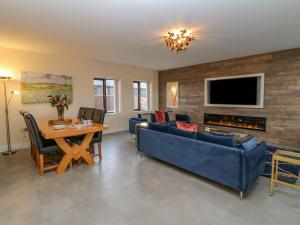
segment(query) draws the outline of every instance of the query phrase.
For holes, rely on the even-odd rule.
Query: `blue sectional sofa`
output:
[[[139,112],[138,117],[130,118],[129,121],[129,133],[131,134],[135,134],[135,128],[137,123],[146,122],[152,123],[156,123],[155,113],[140,113]],[[189,123],[190,121],[189,116],[186,114],[175,114],[176,120],[177,121],[179,121]],[[168,115],[166,111],[165,114],[166,124],[173,123],[176,121],[170,121]],[[150,115],[151,119],[151,121],[146,120],[148,119],[142,118],[142,115],[146,115],[144,114]]]
[[[264,170],[266,154],[266,142],[257,143],[255,138],[250,139],[239,148],[233,146],[235,143],[229,139],[221,136],[217,141],[203,138],[206,134],[203,131],[202,134],[188,135],[174,127],[167,130],[164,128],[160,129],[139,129],[138,140],[138,149],[139,151],[176,166],[222,184],[240,192],[241,199],[243,198],[243,194],[249,190]]]

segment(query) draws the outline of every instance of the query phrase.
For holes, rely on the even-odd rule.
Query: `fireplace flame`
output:
[[[211,121],[206,121],[206,124],[213,125],[218,125],[231,127],[242,128],[257,130],[259,130],[264,131],[263,127],[262,129],[258,124],[247,124],[242,122],[240,123],[224,121],[220,120],[221,121],[213,121],[209,120]]]

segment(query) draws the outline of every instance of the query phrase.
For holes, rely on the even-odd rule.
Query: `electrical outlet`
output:
[[[26,128],[21,128],[21,132],[25,132],[23,133],[28,132],[28,129]]]

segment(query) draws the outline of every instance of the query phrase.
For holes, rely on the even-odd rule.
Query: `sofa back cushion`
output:
[[[166,112],[166,121],[170,122],[175,121],[176,121],[176,115],[173,111],[170,111]]]
[[[245,142],[240,145],[240,148],[246,151],[249,151],[253,149],[257,146],[257,141],[255,137],[252,137],[252,138]]]
[[[198,125],[196,124],[191,124],[180,122],[177,121],[176,124],[177,128],[185,131],[196,132],[197,132],[198,128]]]
[[[156,122],[155,115],[154,113],[138,113],[138,118],[145,118],[149,121],[147,122]]]
[[[169,135],[170,134],[176,135],[188,138],[192,138],[194,139],[196,135],[196,132],[186,131],[181,129],[177,129],[179,128],[169,126],[168,133],[169,131]]]
[[[168,127],[169,126],[160,124],[154,123],[149,123],[148,127],[149,129],[161,132],[163,132],[167,133],[168,131]]]
[[[186,114],[176,114],[176,121],[182,121],[180,122],[190,123],[190,120],[188,115]]]
[[[235,147],[235,139],[233,135],[227,136],[214,134],[206,132],[198,132],[196,135],[196,139],[202,141],[208,142],[225,146],[231,147]]]
[[[141,118],[145,119],[149,122],[152,122],[151,115],[152,114],[147,114],[149,113],[145,114],[141,114]]]
[[[156,122],[159,123],[165,123],[166,122],[165,117],[165,112],[163,111],[155,111]]]

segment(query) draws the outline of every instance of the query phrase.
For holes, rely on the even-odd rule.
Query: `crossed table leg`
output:
[[[94,133],[88,133],[84,138],[81,144],[80,145],[76,144],[72,146],[69,145],[64,138],[56,138],[55,140],[59,147],[63,150],[65,154],[59,164],[56,170],[56,173],[59,174],[65,173],[64,172],[71,161],[73,159],[77,160],[81,157],[86,161],[89,166],[93,165],[94,161],[90,154],[88,153],[86,149],[88,149],[90,143],[93,137]]]

